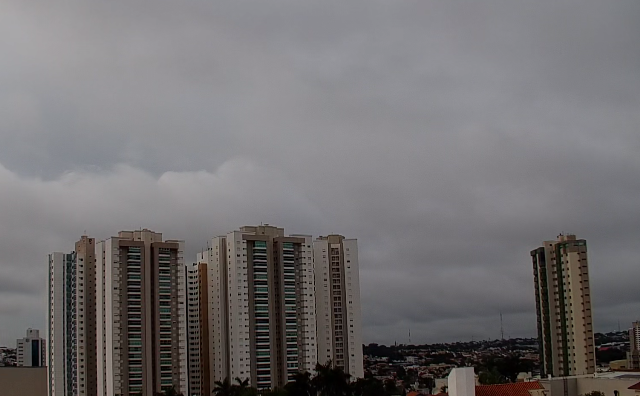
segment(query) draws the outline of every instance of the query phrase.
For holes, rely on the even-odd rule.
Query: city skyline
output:
[[[474,339],[498,339],[501,337],[500,320],[500,312],[498,310],[490,319],[496,322],[492,333],[486,337],[478,336],[471,332],[469,337],[434,339],[422,338],[420,332],[413,331],[412,343],[417,344],[439,342],[447,342],[468,341]],[[537,333],[535,327],[535,302],[532,297],[532,305],[530,311],[530,322],[524,327],[532,327],[531,333],[524,333],[514,334],[512,313],[508,312],[502,311],[504,318],[504,330],[505,338],[530,337],[535,337]],[[364,344],[372,343],[391,344],[395,343],[402,344],[409,344],[411,328],[399,329],[398,334],[393,334],[386,340],[371,340],[363,339]],[[627,321],[617,319],[607,328],[602,328],[598,326],[599,320],[596,321],[594,332],[605,332],[617,329],[620,323],[623,323],[635,321],[635,316],[632,314],[628,316],[632,319]],[[529,271],[528,275],[530,284],[530,262],[525,265]],[[194,249],[186,250],[185,255],[193,253]],[[45,328],[46,317],[42,322],[41,328]],[[599,317],[596,309],[594,309],[594,316]],[[209,239],[204,242],[205,247],[211,240]],[[184,244],[186,245],[190,244],[188,240]],[[92,238],[91,239],[101,240],[101,238]],[[13,345],[9,341],[8,346]],[[533,293],[533,288],[531,288],[531,293]],[[66,251],[64,255],[69,254]],[[196,263],[197,259],[192,262]],[[203,248],[198,250],[205,250]],[[31,326],[37,328],[37,326]]]
[[[499,338],[502,312],[505,337],[536,335],[535,304],[529,251],[543,240],[561,233],[574,233],[588,241],[595,332],[609,331],[639,319],[640,299],[637,290],[640,225],[640,143],[639,2],[584,0],[521,2],[495,0],[401,1],[370,0],[305,2],[286,0],[253,4],[231,1],[92,3],[70,0],[62,6],[42,0],[7,0],[2,2],[0,50],[4,59],[0,77],[0,344],[11,346],[30,327],[46,330],[47,254],[61,249],[84,234],[103,240],[116,230],[149,228],[186,241],[184,251],[188,259],[205,248],[209,239],[245,224],[274,223],[293,234],[329,235],[335,233],[359,239],[363,343],[408,343],[410,330],[412,343]]]

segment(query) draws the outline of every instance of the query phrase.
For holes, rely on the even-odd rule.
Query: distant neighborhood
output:
[[[364,361],[365,376],[371,376],[383,382],[388,392],[400,394],[404,392],[417,391],[426,394],[436,394],[446,389],[447,377],[454,367],[474,367],[480,384],[491,384],[523,381],[527,381],[540,376],[539,349],[538,340],[534,338],[515,338],[506,340],[479,341],[418,345],[393,345],[389,346],[374,344],[364,346]],[[597,350],[598,372],[609,371],[609,363],[625,359],[629,348],[629,340],[628,332],[595,333]]]

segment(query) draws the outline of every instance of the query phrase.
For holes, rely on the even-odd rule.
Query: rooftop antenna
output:
[[[408,334],[409,339],[408,342],[409,340],[409,345],[411,345],[411,331],[409,327]]]
[[[620,324],[620,320],[618,320],[618,332],[622,331],[621,330]]]
[[[504,334],[503,321],[503,317],[501,311],[500,313],[500,320],[501,334],[501,338],[503,342],[504,340]]]

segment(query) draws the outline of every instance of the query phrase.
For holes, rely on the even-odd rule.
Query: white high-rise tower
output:
[[[330,361],[334,366],[341,368],[353,378],[363,378],[362,328],[359,277],[358,247],[356,239],[347,239],[340,235],[330,235],[326,237],[320,237],[313,242],[316,288],[316,297],[318,349],[318,363],[325,364]]]
[[[195,266],[187,270],[188,276],[200,279],[190,279],[188,292],[190,313],[189,323],[190,345],[196,346],[196,339],[208,349],[200,351],[198,358],[190,359],[193,368],[200,366],[201,389],[211,389],[213,381],[228,378],[249,379],[252,386],[262,389],[284,386],[299,371],[312,371],[317,360],[313,258],[311,237],[303,235],[286,236],[283,229],[267,225],[244,227],[220,237],[213,238],[206,252],[199,254]]]
[[[49,255],[49,289],[47,358],[49,374],[49,396],[64,396],[68,395],[89,396],[95,395],[96,377],[96,342],[95,293],[95,240],[83,235],[75,246],[75,251],[68,254],[56,252]]]
[[[183,242],[174,240],[163,241],[162,234],[145,229],[136,231],[122,231],[116,236],[96,244],[97,299],[97,396],[130,395],[154,396],[172,386],[179,393],[188,394],[185,276],[183,257]]]

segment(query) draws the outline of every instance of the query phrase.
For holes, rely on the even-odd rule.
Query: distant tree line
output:
[[[523,359],[519,356],[514,354],[510,354],[506,356],[490,356],[484,359],[477,369],[479,382],[484,385],[507,383],[516,381],[519,373],[524,372],[531,372],[534,368],[534,364],[531,360]]]

